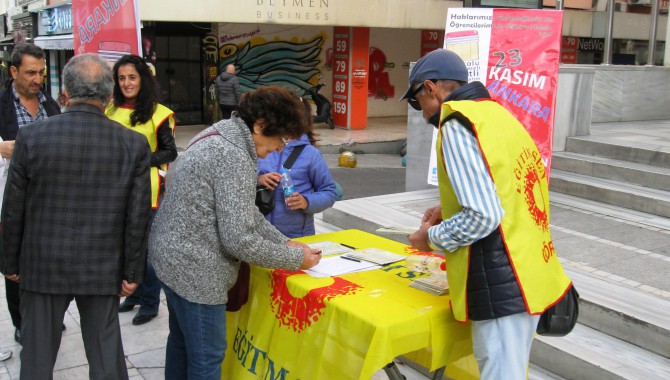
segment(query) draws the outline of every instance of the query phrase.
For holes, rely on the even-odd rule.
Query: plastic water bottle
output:
[[[434,256],[422,255],[415,255],[409,255],[406,259],[406,267],[411,271],[434,274],[444,274],[446,270],[446,266],[444,258]]]
[[[281,186],[283,190],[284,198],[287,198],[291,196],[295,191],[294,185],[292,180],[289,174],[289,170],[283,167],[280,171],[281,177],[282,175],[281,182]]]

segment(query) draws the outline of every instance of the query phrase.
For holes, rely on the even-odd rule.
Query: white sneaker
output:
[[[10,350],[6,350],[4,351],[0,351],[0,361],[4,361],[8,359],[12,356],[12,351]]]

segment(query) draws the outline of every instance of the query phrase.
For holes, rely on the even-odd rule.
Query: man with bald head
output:
[[[151,208],[150,167],[150,149],[145,137],[107,118],[103,112],[112,94],[113,78],[109,65],[96,54],[82,54],[72,58],[64,68],[63,79],[68,106],[67,112],[21,128],[18,133],[8,174],[2,215],[3,235],[2,271],[8,279],[19,282],[21,297],[22,330],[21,379],[51,379],[61,339],[63,318],[71,300],[75,299],[80,315],[82,336],[89,364],[89,379],[128,379],[118,319],[119,296],[130,295],[142,281],[146,263],[146,231]]]
[[[218,90],[218,99],[222,115],[222,119],[230,119],[231,113],[237,109],[241,95],[240,87],[238,78],[235,75],[236,72],[234,64],[228,64],[226,67],[226,71],[220,74],[215,80]]]

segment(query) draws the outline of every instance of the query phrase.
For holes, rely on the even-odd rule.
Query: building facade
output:
[[[142,24],[142,44],[144,57],[154,64],[165,104],[176,111],[180,124],[209,123],[218,119],[214,78],[229,62],[236,66],[244,91],[265,84],[274,84],[290,88],[301,94],[316,83],[324,83],[323,94],[332,101],[337,125],[349,128],[364,128],[366,116],[377,117],[406,115],[406,108],[399,106],[397,99],[406,86],[410,62],[415,61],[427,52],[442,45],[447,12],[450,7],[463,7],[463,1],[428,0],[252,0],[201,0],[194,2],[167,0],[137,0]],[[33,41],[48,51],[49,79],[47,88],[55,99],[60,93],[60,70],[72,54],[72,1],[10,0],[0,4],[0,13],[4,7],[5,37],[0,43],[0,56],[6,61],[11,44],[23,40]],[[607,1],[565,0],[562,59],[566,63],[598,64],[602,61],[607,15],[603,5]],[[651,22],[650,7],[641,0],[617,2],[613,31],[614,64],[645,64]],[[667,1],[663,1],[658,21],[656,65],[663,63],[667,21]],[[94,0],[104,6],[124,0]],[[555,1],[545,0],[544,7],[555,7]]]

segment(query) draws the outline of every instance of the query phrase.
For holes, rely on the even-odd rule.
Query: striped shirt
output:
[[[38,102],[39,106],[38,111],[34,118],[30,113],[25,106],[21,103],[19,95],[12,85],[12,91],[14,99],[15,105],[18,124],[19,128],[37,121],[46,119],[48,117],[45,109],[44,104],[47,100],[45,95],[40,91],[38,94]]]
[[[446,220],[428,230],[429,242],[436,248],[452,252],[462,246],[467,246],[487,236],[497,228],[501,222],[504,213],[492,179],[486,166],[476,138],[457,119],[451,119],[442,125],[442,144],[440,152],[446,165],[448,175],[462,210]]]

